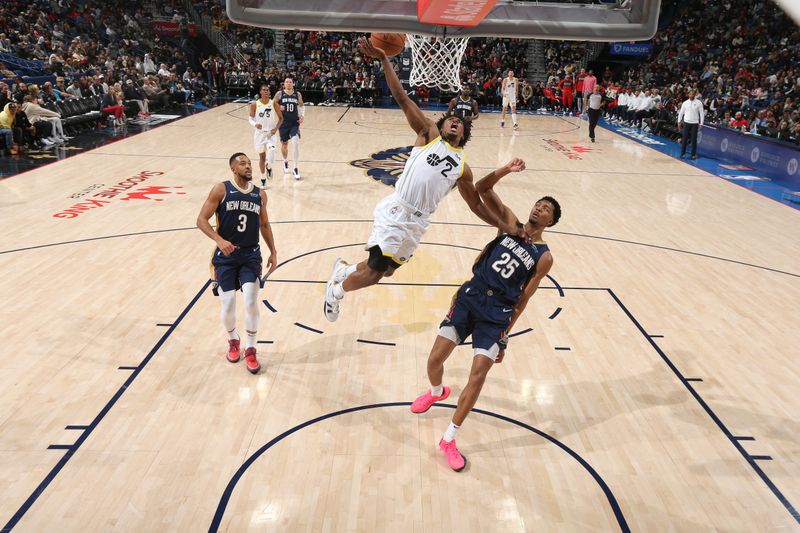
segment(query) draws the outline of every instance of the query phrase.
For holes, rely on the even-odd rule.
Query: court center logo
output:
[[[400,147],[392,148],[374,153],[368,158],[355,160],[350,162],[351,165],[365,170],[365,174],[374,180],[393,187],[396,183],[402,173],[404,166],[410,155],[413,146]]]

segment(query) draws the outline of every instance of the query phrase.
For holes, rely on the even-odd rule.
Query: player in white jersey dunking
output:
[[[514,129],[518,129],[516,110],[516,106],[518,95],[519,85],[518,80],[514,75],[513,70],[509,70],[507,76],[503,79],[501,88],[502,98],[501,127],[504,127],[505,123],[506,110],[510,105],[511,111],[511,115]]]
[[[366,247],[370,257],[354,266],[337,259],[326,287],[324,314],[331,323],[338,318],[341,300],[346,293],[378,283],[382,277],[392,275],[394,271],[411,258],[430,222],[430,217],[446,194],[456,186],[469,207],[481,219],[505,232],[520,234],[521,230],[503,220],[482,202],[473,182],[472,172],[464,159],[463,147],[470,138],[471,123],[456,116],[445,115],[436,123],[427,118],[407,95],[389,60],[383,51],[374,47],[367,39],[359,40],[359,50],[365,55],[378,58],[382,63],[388,86],[417,136],[415,144],[396,185],[396,191],[382,200],[375,209],[373,230]]]
[[[259,165],[262,188],[266,188],[266,177],[272,178],[272,168],[275,158],[276,145],[275,136],[282,122],[282,117],[273,110],[273,102],[270,98],[270,89],[268,85],[262,84],[259,90],[260,98],[250,103],[249,110],[249,122],[254,128],[254,146],[259,158]]]

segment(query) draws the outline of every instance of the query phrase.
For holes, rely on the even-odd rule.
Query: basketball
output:
[[[372,45],[383,50],[389,57],[395,56],[402,52],[405,46],[405,35],[398,33],[371,33],[370,40]]]

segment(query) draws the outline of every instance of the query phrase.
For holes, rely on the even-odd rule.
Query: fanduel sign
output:
[[[615,43],[610,43],[610,51],[611,55],[642,56],[648,56],[652,54],[653,49],[653,45],[648,43]]]

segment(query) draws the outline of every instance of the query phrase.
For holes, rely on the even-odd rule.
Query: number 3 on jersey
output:
[[[492,264],[492,269],[499,273],[504,279],[510,278],[513,274],[517,266],[519,266],[519,262],[515,259],[511,259],[511,255],[507,253],[503,253],[500,259],[496,261]]]
[[[247,215],[243,214],[239,214],[239,224],[236,229],[240,232],[244,232],[246,231],[247,219]]]

